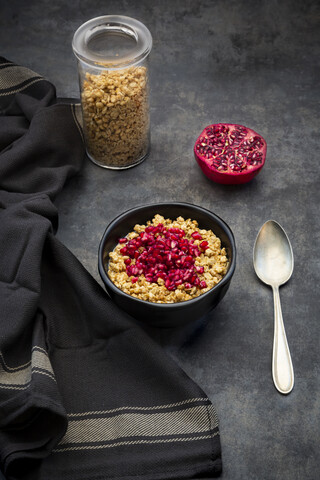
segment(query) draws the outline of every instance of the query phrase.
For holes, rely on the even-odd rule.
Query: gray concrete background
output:
[[[237,268],[230,288],[222,303],[205,319],[208,325],[185,343],[173,335],[157,336],[186,371],[206,392],[216,407],[219,415],[225,480],[318,480],[320,465],[319,268],[319,113],[320,4],[316,1],[286,0],[235,0],[133,1],[119,0],[101,1],[27,0],[1,1],[0,30],[1,55],[41,73],[55,84],[59,96],[78,97],[76,63],[71,50],[72,35],[79,25],[90,18],[105,14],[123,14],[137,18],[148,26],[155,40],[150,63],[151,81],[152,150],[148,160],[133,169],[119,172],[104,170],[87,161],[83,173],[71,181],[59,197],[60,225],[58,235],[98,281],[97,251],[100,238],[107,224],[113,217],[132,206],[160,201],[188,201],[210,209],[223,218],[233,230],[238,248]],[[295,371],[295,388],[289,396],[281,396],[273,386],[271,375],[273,324],[272,291],[256,279],[252,264],[252,249],[259,227],[270,217],[283,225],[291,241],[295,257],[295,269],[291,281],[280,290],[284,318]],[[248,185],[231,187],[212,183],[202,173],[193,159],[193,143],[205,125],[219,122],[241,123],[256,130],[266,139],[268,145],[267,162],[260,175]]]

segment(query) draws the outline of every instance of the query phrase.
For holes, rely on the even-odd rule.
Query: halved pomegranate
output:
[[[253,179],[259,172],[262,168],[265,162],[267,147],[265,140],[258,134],[250,128],[241,125],[233,124],[226,124],[221,123],[207,126],[198,138],[195,144],[194,149],[195,157],[200,167],[206,176],[217,183],[226,184],[239,184],[246,183]]]

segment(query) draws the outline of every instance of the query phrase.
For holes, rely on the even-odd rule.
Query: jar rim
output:
[[[148,56],[152,47],[152,37],[150,32],[146,26],[141,22],[131,17],[116,15],[107,15],[94,18],[82,24],[76,31],[73,37],[72,46],[75,56],[81,61],[92,67],[103,69],[114,69],[126,67],[140,62]],[[131,46],[126,48],[120,44],[124,42],[129,42]],[[118,40],[120,53],[116,52],[116,46]],[[95,45],[103,46],[95,49]]]

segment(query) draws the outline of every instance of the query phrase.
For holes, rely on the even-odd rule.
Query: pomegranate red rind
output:
[[[207,126],[198,138],[194,147],[194,154],[197,161],[204,174],[210,179],[218,183],[225,184],[239,184],[246,183],[253,179],[260,171],[263,167],[265,162],[267,147],[266,143],[262,136],[251,129],[242,125],[221,123]]]

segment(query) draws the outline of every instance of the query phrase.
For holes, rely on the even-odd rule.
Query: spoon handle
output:
[[[273,287],[274,309],[274,337],[273,348],[272,369],[273,381],[278,391],[283,394],[287,394],[291,392],[294,384],[294,374],[290,352],[287,341],[282,315],[279,291],[278,287]]]

